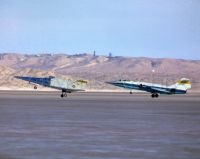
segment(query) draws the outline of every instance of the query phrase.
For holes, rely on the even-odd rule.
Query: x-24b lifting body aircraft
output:
[[[87,81],[83,80],[81,80],[73,81],[69,79],[57,78],[53,76],[42,78],[39,77],[15,76],[15,78],[20,79],[26,81],[27,81],[32,84],[34,84],[34,89],[37,89],[37,85],[41,85],[43,86],[52,88],[57,89],[62,91],[61,97],[67,97],[67,93],[70,93],[80,91],[84,91],[85,86],[87,85]]]
[[[165,94],[169,95],[176,94],[186,94],[188,89],[192,88],[191,87],[190,79],[182,78],[176,84],[169,86],[168,86],[157,84],[142,82],[138,82],[123,80],[114,81],[110,82],[106,82],[109,84],[131,90],[130,92],[132,95],[132,91],[133,89],[136,90],[145,91],[151,93],[152,98],[158,98],[159,96],[159,94]]]

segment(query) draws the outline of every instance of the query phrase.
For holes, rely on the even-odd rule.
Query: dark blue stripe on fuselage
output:
[[[122,87],[128,89],[133,89],[145,91],[152,93],[168,94],[185,94],[186,92],[185,90],[181,90],[177,89],[167,88],[152,86],[141,86],[136,84],[122,83],[113,83],[113,85],[120,87]],[[158,90],[159,88],[160,90],[160,91]],[[163,88],[163,92],[162,90]]]

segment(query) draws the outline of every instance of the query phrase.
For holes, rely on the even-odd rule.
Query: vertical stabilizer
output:
[[[190,80],[186,78],[184,78],[180,79],[176,84],[175,83],[176,89],[185,90],[191,89],[191,84]]]

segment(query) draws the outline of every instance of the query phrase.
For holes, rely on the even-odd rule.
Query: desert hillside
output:
[[[61,76],[64,78],[80,79],[85,79],[89,81],[88,89],[116,89],[115,87],[108,85],[103,82],[107,81],[120,79],[141,80],[151,82],[155,82],[168,85],[172,84],[180,78],[186,77],[192,80],[193,86],[193,90],[200,90],[200,85],[199,81],[200,77],[200,61],[196,60],[168,59],[160,59],[140,57],[117,57],[95,56],[88,54],[69,55],[63,54],[45,54],[37,55],[6,53],[2,53],[0,56],[0,69],[1,73],[0,80],[0,87],[17,88],[32,88],[28,83],[12,78],[16,75],[33,76],[48,76],[50,75]],[[155,72],[151,73],[153,69]]]

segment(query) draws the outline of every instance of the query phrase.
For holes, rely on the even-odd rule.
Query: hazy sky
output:
[[[97,54],[107,54],[111,52],[115,55],[130,56],[166,57],[192,59],[200,59],[200,0],[0,0],[0,52],[42,53],[45,52],[54,53],[66,53],[70,54],[88,52],[96,50]]]

